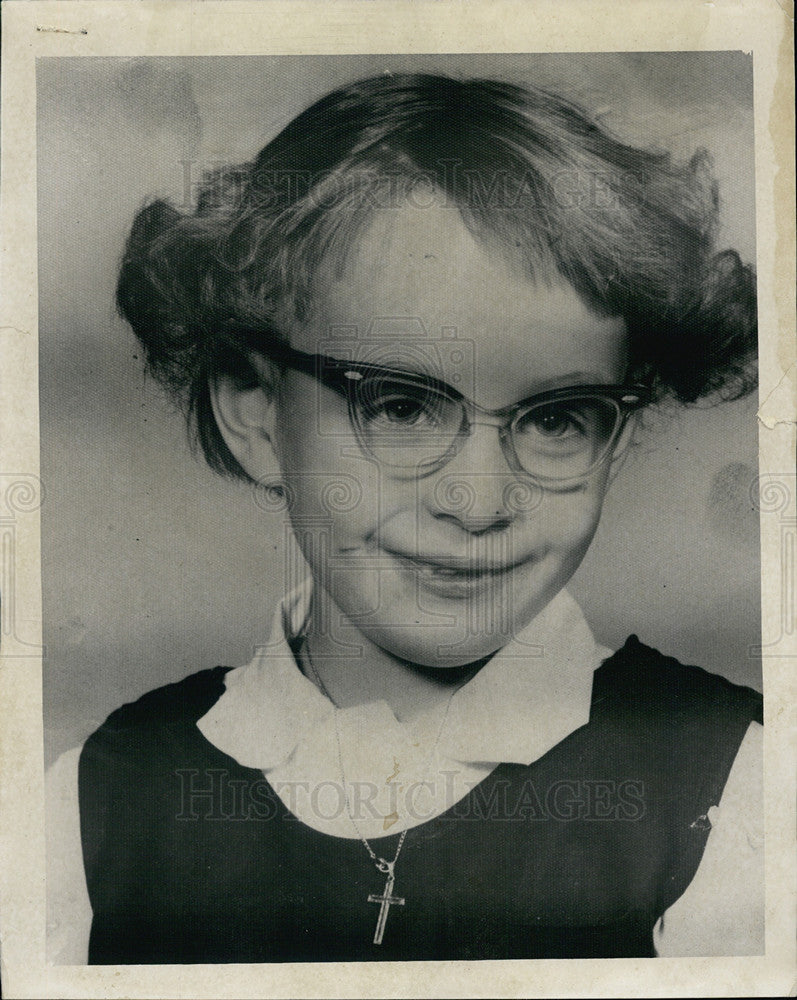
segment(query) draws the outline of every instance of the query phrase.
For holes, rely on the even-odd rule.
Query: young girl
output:
[[[49,891],[61,962],[160,963],[593,957],[754,953],[763,948],[760,834],[760,695],[629,639],[617,652],[599,647],[565,586],[591,544],[605,494],[644,407],[666,396],[685,402],[748,392],[756,319],[753,275],[734,252],[714,253],[718,197],[705,154],[684,165],[616,141],[578,108],[554,95],[490,80],[461,81],[429,75],[385,75],[332,92],[295,119],[252,163],[208,177],[192,214],[158,201],[141,211],[131,233],[118,284],[118,306],[143,344],[150,369],[182,403],[212,468],[257,483],[263,504],[284,506],[304,570],[292,580],[267,644],[246,667],[203,670],[118,709],[51,778],[62,789],[77,785],[83,867],[56,862]]]

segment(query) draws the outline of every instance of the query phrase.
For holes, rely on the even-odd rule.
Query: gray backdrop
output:
[[[595,110],[624,138],[671,149],[683,157],[702,144],[714,153],[725,210],[720,242],[754,261],[752,60],[740,53],[657,53],[605,55],[400,56],[149,59],[41,59],[38,64],[39,273],[45,703],[46,760],[81,741],[121,702],[208,665],[243,663],[265,636],[283,585],[283,515],[265,512],[247,487],[218,479],[189,454],[181,420],[142,374],[136,340],[114,312],[112,290],[125,235],[137,207],[154,194],[186,204],[203,167],[250,159],[291,117],[334,85],[384,70],[433,69],[468,75],[493,75],[560,88]],[[760,687],[760,665],[750,647],[760,640],[758,516],[750,494],[757,471],[756,397],[716,408],[660,411],[647,417],[645,432],[610,491],[596,541],[571,586],[600,641],[617,647],[631,631],[663,651]]]

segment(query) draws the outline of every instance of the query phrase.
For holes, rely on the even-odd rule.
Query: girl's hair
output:
[[[223,373],[245,381],[252,373],[232,332],[235,326],[262,329],[264,337],[279,337],[291,319],[306,320],[314,310],[314,279],[322,262],[340,269],[358,234],[377,211],[433,201],[454,206],[473,235],[541,281],[562,275],[599,314],[623,316],[630,334],[632,379],[649,381],[657,394],[690,403],[702,397],[736,398],[752,389],[756,330],[755,278],[734,251],[714,252],[719,200],[708,154],[699,150],[687,165],[674,164],[668,155],[634,148],[615,139],[578,106],[548,92],[492,80],[458,80],[438,75],[404,74],[370,78],[333,91],[294,119],[252,162],[205,176],[193,211],[185,214],[162,199],[139,212],[127,243],[117,290],[117,304],[143,345],[150,370],[182,404],[210,466],[224,474],[245,475],[221,439],[210,405],[210,380]]]

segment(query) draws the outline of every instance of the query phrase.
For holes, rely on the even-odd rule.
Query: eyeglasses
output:
[[[276,362],[312,377],[347,400],[350,421],[362,450],[399,476],[422,477],[438,470],[454,457],[478,423],[496,426],[504,455],[512,471],[549,488],[569,488],[584,480],[602,464],[613,451],[631,414],[651,401],[649,388],[642,385],[581,385],[542,392],[498,411],[482,408],[449,385],[431,375],[410,373],[377,364],[357,362],[299,351],[282,342],[266,342],[259,333],[255,350]]]

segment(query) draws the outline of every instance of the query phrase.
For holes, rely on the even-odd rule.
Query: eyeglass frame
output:
[[[363,451],[380,464],[392,469],[411,468],[390,463],[376,455],[366,441],[356,416],[356,386],[366,378],[397,378],[431,391],[462,407],[463,421],[447,450],[439,457],[411,476],[416,479],[425,478],[447,465],[461,449],[474,427],[481,424],[497,427],[504,456],[515,475],[550,489],[567,489],[585,482],[612,454],[630,417],[652,401],[651,386],[641,383],[617,384],[596,383],[561,387],[537,393],[509,406],[493,410],[480,406],[444,381],[431,374],[412,372],[370,362],[358,362],[318,353],[303,352],[280,340],[267,340],[265,331],[237,328],[226,332],[239,347],[242,339],[249,342],[252,350],[279,364],[309,376],[346,399],[350,424]],[[514,445],[512,428],[521,412],[535,406],[570,398],[574,396],[599,396],[611,401],[617,409],[618,419],[613,433],[599,458],[583,474],[563,479],[534,475],[521,464]],[[489,419],[473,420],[473,413]]]

